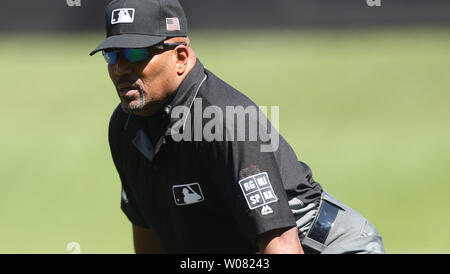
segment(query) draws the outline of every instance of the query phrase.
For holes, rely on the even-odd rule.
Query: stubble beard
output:
[[[145,106],[145,98],[146,100],[145,94],[143,90],[139,85],[137,89],[139,93],[139,97],[140,98],[129,101],[125,100],[127,101],[122,102],[122,108],[125,112],[129,113],[138,112],[143,110]],[[137,103],[133,104],[133,103],[137,101]]]

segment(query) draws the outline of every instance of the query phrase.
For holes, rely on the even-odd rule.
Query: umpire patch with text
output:
[[[243,179],[239,181],[239,184],[249,207],[252,210],[265,205],[278,201],[276,196],[270,183],[269,178],[267,172],[263,172]]]

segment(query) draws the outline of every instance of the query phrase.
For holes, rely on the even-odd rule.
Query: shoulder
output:
[[[207,78],[199,90],[198,97],[204,101],[206,106],[211,105],[217,106],[221,108],[225,108],[227,106],[244,106],[255,105],[253,101],[241,92],[236,89],[221,79],[211,72],[205,68],[205,71]]]

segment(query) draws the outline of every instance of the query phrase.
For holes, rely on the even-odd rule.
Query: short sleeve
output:
[[[207,171],[210,179],[213,183],[227,208],[249,240],[255,243],[259,235],[271,230],[296,226],[295,219],[290,209],[280,170],[279,150],[268,152],[262,152],[263,141],[222,141],[202,142],[202,168]],[[298,163],[294,154],[292,161]]]

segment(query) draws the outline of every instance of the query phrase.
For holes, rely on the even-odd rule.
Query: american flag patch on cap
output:
[[[166,18],[166,27],[167,31],[179,31],[180,29],[179,19],[175,17],[176,18]]]

